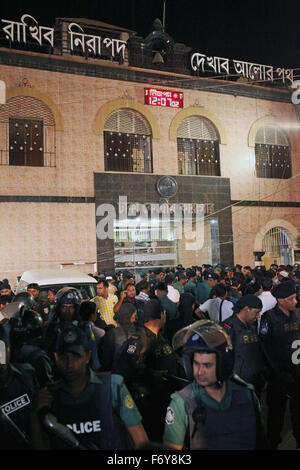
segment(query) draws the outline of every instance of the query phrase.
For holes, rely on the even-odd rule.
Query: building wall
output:
[[[65,203],[51,203],[7,202],[0,204],[0,216],[2,221],[0,233],[0,256],[1,262],[0,275],[1,279],[8,278],[14,287],[17,276],[27,270],[35,268],[59,268],[61,263],[73,263],[79,262],[90,263],[71,266],[74,269],[78,269],[82,272],[89,273],[93,272],[96,259],[96,240],[94,228],[95,214],[95,204]]]
[[[281,227],[285,229],[295,248],[296,238],[299,232],[299,208],[289,207],[291,208],[281,207],[249,207],[241,206],[232,208],[233,231],[234,249],[234,258],[239,264],[253,266],[253,251],[260,251],[262,248],[262,240],[267,231],[273,227]],[[266,256],[262,260],[268,268],[274,261]]]
[[[169,132],[172,121],[180,110],[168,108],[151,107],[143,104],[143,91],[146,84],[134,84],[130,82],[97,78],[38,70],[5,66],[1,66],[0,79],[6,82],[8,89],[21,88],[25,97],[34,91],[36,96],[50,99],[61,115],[62,130],[56,130],[56,168],[1,167],[1,179],[5,184],[6,194],[43,195],[62,195],[90,197],[94,195],[93,184],[93,172],[104,171],[103,134],[97,135],[96,118],[107,103],[118,100],[127,93],[129,94],[128,105],[138,103],[152,116],[159,129],[160,138],[153,138],[153,162],[154,174],[178,174],[176,141],[169,139]],[[206,92],[184,90],[184,107],[192,109],[197,101],[197,114],[202,109],[204,113],[217,117],[225,131],[226,143],[220,145],[221,176],[231,178],[231,195],[233,200],[244,199],[255,200],[268,197],[272,200],[295,200],[294,193],[290,191],[291,186],[280,182],[280,192],[278,192],[278,180],[256,178],[254,148],[249,146],[249,134],[255,122],[266,117],[269,122],[276,120],[280,123],[297,124],[297,118],[292,104]],[[300,138],[291,134],[293,175],[300,171]],[[15,87],[26,79],[30,87]],[[38,179],[39,183],[38,191],[33,181]]]
[[[9,97],[18,95],[33,96],[47,104],[53,114],[56,124],[56,167],[22,167],[2,165],[0,169],[1,196],[0,215],[5,218],[9,210],[10,219],[1,232],[3,266],[0,276],[7,277],[4,273],[10,271],[21,273],[26,266],[33,268],[45,264],[55,256],[59,264],[70,259],[90,260],[96,257],[95,216],[93,204],[38,203],[36,199],[33,204],[14,202],[13,196],[95,198],[94,173],[104,173],[103,133],[99,126],[108,104],[112,106],[125,100],[129,107],[137,108],[147,116],[152,127],[153,173],[157,175],[178,175],[176,139],[170,133],[174,120],[182,111],[175,109],[144,106],[143,91],[155,74],[151,71],[146,82],[123,79],[132,73],[132,68],[124,66],[112,66],[98,61],[76,58],[48,57],[48,70],[26,66],[26,60],[33,59],[38,63],[42,55],[36,53],[22,52],[23,66],[1,65],[0,79],[5,81]],[[299,209],[269,208],[246,208],[235,203],[245,200],[298,202],[298,181],[296,176],[300,169],[300,140],[296,130],[292,130],[298,124],[297,115],[291,102],[282,102],[282,89],[278,94],[278,101],[261,98],[261,87],[250,85],[240,85],[250,96],[242,96],[222,92],[225,83],[211,80],[210,91],[195,89],[195,83],[202,85],[201,79],[188,78],[190,89],[180,86],[187,77],[174,75],[164,72],[159,75],[160,85],[153,80],[153,86],[184,90],[184,111],[205,116],[213,121],[221,138],[220,149],[221,177],[230,178],[231,200],[235,202],[233,210],[233,236],[234,262],[253,265],[256,227],[260,218],[263,224],[272,218],[285,220],[293,225],[295,232],[299,231]],[[291,143],[293,177],[289,180],[255,178],[255,160],[253,143],[251,136],[258,122],[284,124]],[[107,79],[84,73],[87,62],[104,73],[108,68]],[[5,131],[0,123],[0,150],[5,149],[7,145]],[[22,224],[20,233],[20,217],[34,215],[35,224]],[[31,250],[31,239],[35,240],[38,257]],[[61,63],[60,72],[55,71],[54,62]],[[52,217],[56,217],[56,230],[52,229]],[[250,223],[251,236],[244,236]],[[165,84],[172,77],[172,87]],[[210,185],[211,177],[200,177],[205,179]],[[64,220],[66,212],[68,220],[67,229]],[[79,64],[76,72],[70,67]]]

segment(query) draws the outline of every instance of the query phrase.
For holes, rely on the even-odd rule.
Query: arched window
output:
[[[134,110],[126,109],[120,109],[110,114],[106,120],[104,127],[104,137],[105,171],[119,171],[143,173],[152,173],[152,132],[149,124],[143,116]]]
[[[177,135],[178,163],[178,170],[179,174],[192,175],[203,175],[220,176],[219,143],[219,137],[215,128],[209,120],[201,116],[190,116],[182,121],[178,128]]]
[[[289,236],[284,228],[280,227],[274,227],[267,232],[264,237],[262,246],[266,256],[272,259],[277,259],[278,263],[276,264],[290,264],[292,261],[292,244]]]
[[[266,125],[258,130],[256,134],[255,143],[256,171],[256,176],[262,178],[287,178],[291,177],[291,161],[290,146],[288,138],[284,132],[274,125]]]
[[[51,111],[43,102],[35,98],[28,96],[19,96],[9,99],[7,103],[0,108],[0,131],[1,135],[8,134],[8,138],[1,139],[4,145],[0,148],[1,154],[1,164],[17,166],[55,166],[55,121]]]

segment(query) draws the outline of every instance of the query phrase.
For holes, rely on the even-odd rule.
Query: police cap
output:
[[[211,273],[207,274],[207,279],[219,280],[219,275],[216,273]]]
[[[272,294],[275,298],[279,299],[283,299],[288,297],[296,293],[295,285],[294,282],[290,281],[286,281],[279,284],[272,290]]]
[[[296,269],[293,273],[293,276],[299,278],[300,278],[300,269]]]
[[[240,298],[236,303],[233,308],[233,312],[236,313],[240,312],[244,307],[247,307],[255,309],[262,309],[263,305],[261,299],[260,299],[255,295],[251,294],[247,294]]]

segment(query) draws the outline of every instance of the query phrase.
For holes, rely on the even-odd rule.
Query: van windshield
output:
[[[97,294],[96,287],[96,283],[77,284],[75,283],[67,283],[63,284],[53,284],[44,286],[40,286],[40,294],[38,294],[42,297],[47,296],[47,295],[49,288],[54,288],[58,290],[65,287],[73,287],[79,290],[81,293],[84,300],[89,300],[96,296]]]

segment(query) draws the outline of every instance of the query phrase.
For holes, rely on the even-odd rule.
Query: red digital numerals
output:
[[[165,90],[161,90],[152,88],[145,88],[145,94],[144,92],[145,100],[145,104],[156,106],[176,108],[183,108],[183,92],[177,92]]]

